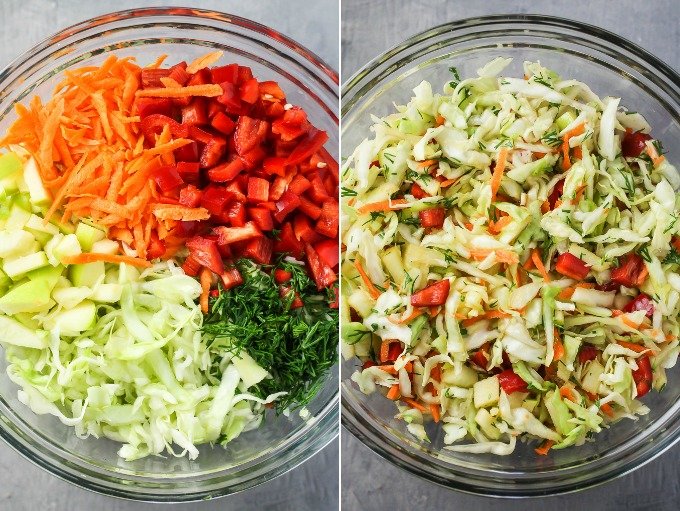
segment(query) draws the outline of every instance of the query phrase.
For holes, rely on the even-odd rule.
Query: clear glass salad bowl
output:
[[[644,115],[651,124],[654,136],[664,142],[670,162],[680,162],[680,75],[644,50],[612,33],[588,25],[551,17],[523,15],[519,16],[494,16],[470,19],[439,26],[415,36],[373,60],[347,81],[342,90],[342,155],[347,156],[362,139],[370,135],[371,115],[383,116],[394,111],[394,104],[407,104],[414,86],[427,79],[437,92],[451,78],[449,67],[455,66],[463,78],[476,75],[476,70],[497,56],[512,57],[514,62],[503,72],[510,76],[522,76],[522,61],[539,61],[562,76],[586,82],[599,96],[622,96],[621,104]],[[599,484],[632,471],[664,452],[680,438],[680,368],[669,370],[667,388],[660,393],[652,392],[643,399],[652,412],[636,421],[624,420],[597,435],[583,446],[552,452],[547,456],[537,456],[532,449],[537,445],[520,443],[511,456],[479,455],[442,450],[443,435],[433,423],[426,426],[431,443],[421,443],[406,432],[405,424],[395,419],[396,407],[379,393],[366,397],[349,378],[358,365],[355,359],[341,363],[342,423],[367,446],[391,462],[417,475],[454,489],[490,496],[536,496],[568,492]]]
[[[25,457],[56,475],[82,487],[114,496],[151,501],[190,501],[225,495],[249,488],[286,472],[313,455],[335,438],[338,432],[338,379],[336,370],[331,370],[323,388],[308,407],[312,418],[305,421],[295,412],[289,417],[271,415],[259,429],[243,434],[225,448],[201,446],[199,458],[150,457],[127,463],[116,455],[119,444],[103,439],[78,439],[71,429],[49,415],[38,416],[17,400],[17,386],[6,377],[4,353],[0,353],[0,436]],[[169,8],[132,10],[105,15],[71,27],[37,45],[0,72],[0,131],[4,132],[15,118],[13,106],[16,101],[28,101],[35,93],[46,99],[66,69],[102,63],[111,52],[119,56],[134,56],[142,66],[151,63],[161,54],[167,54],[169,63],[191,60],[214,49],[224,50],[223,60],[249,66],[260,80],[278,80],[290,103],[304,107],[315,127],[328,131],[330,138],[327,147],[336,158],[338,143],[338,74],[315,55],[280,33],[251,21],[226,14],[194,9]]]

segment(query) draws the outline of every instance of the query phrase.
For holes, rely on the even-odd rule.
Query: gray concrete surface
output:
[[[615,32],[635,42],[666,62],[675,69],[680,69],[680,26],[678,22],[680,7],[678,0],[597,0],[568,2],[561,0],[488,0],[484,1],[436,0],[342,0],[342,72],[344,81],[369,60],[415,33],[448,21],[489,14],[526,13],[561,16],[590,23]],[[592,511],[625,511],[632,510],[677,511],[680,507],[680,470],[679,465],[680,445],[638,471],[601,487],[575,494],[554,498],[518,501],[474,497],[451,491],[421,480],[385,462],[343,429],[342,434],[342,507],[344,511],[354,511],[422,509],[480,511],[527,511],[540,510],[563,511],[585,510]]]
[[[197,1],[175,0],[118,0],[114,2],[101,0],[0,0],[0,68],[4,66],[21,53],[49,35],[67,26],[110,11],[147,6],[178,5],[218,10],[246,17],[272,27],[290,36],[316,53],[337,69],[339,60],[338,43],[338,0],[316,0],[312,3],[302,0],[205,0]],[[306,463],[289,473],[249,491],[224,499],[193,504],[179,504],[170,509],[178,511],[201,511],[235,509],[325,511],[338,509],[338,441],[336,440]],[[149,511],[171,508],[160,505],[135,503],[96,495],[66,483],[36,467],[0,442],[0,511]]]

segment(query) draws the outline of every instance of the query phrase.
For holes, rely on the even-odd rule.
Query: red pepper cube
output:
[[[230,182],[246,167],[241,159],[237,158],[230,162],[224,163],[208,170],[207,174],[209,179],[214,182]]]
[[[251,177],[248,179],[247,192],[248,202],[266,202],[269,198],[269,187],[270,183],[265,179],[257,177]]]
[[[569,252],[565,252],[558,256],[556,262],[555,269],[558,273],[577,280],[583,280],[588,276],[590,269],[583,261]]]
[[[286,299],[290,293],[294,293],[294,296],[291,302],[289,309],[292,310],[303,307],[304,304],[298,292],[292,290],[292,288],[285,286],[280,286],[279,291],[279,297]]]
[[[189,135],[189,130],[187,126],[184,126],[173,119],[167,116],[160,114],[151,114],[144,118],[141,122],[142,131],[145,137],[149,142],[154,143],[156,136],[161,134],[165,127],[168,126],[173,137],[182,138],[187,138]]]
[[[234,202],[226,209],[226,215],[228,219],[231,226],[236,227],[243,227],[246,223],[246,210],[244,202]]]
[[[243,82],[239,87],[239,91],[240,99],[244,102],[252,105],[259,99],[259,93],[258,82],[255,78],[251,78]]]
[[[272,99],[275,99],[281,101],[285,100],[285,94],[276,81],[265,81],[258,84],[260,95],[264,96],[267,95],[272,96]]]
[[[288,157],[286,163],[289,165],[296,165],[310,158],[315,153],[320,150],[329,138],[326,132],[312,127],[307,135],[296,147]]]
[[[642,272],[645,265],[644,261],[641,256],[632,252],[622,257],[619,261],[620,265],[611,271],[611,279],[618,284],[628,287],[633,287],[643,285],[646,275]]]
[[[183,108],[181,112],[182,118],[182,124],[187,125],[202,125],[207,124],[208,120],[206,98],[198,97],[193,99],[189,105]]]
[[[191,75],[186,85],[189,86],[198,85],[202,85],[214,83],[211,79],[210,71],[206,68],[204,68]]]
[[[295,194],[300,196],[310,188],[311,184],[307,178],[300,174],[296,174],[291,181],[288,186],[288,191]]]
[[[214,67],[210,70],[212,83],[219,83],[228,82],[234,84],[238,81],[238,64],[230,64],[224,66]]]
[[[236,152],[240,155],[244,155],[262,143],[269,131],[269,122],[243,115],[238,120],[235,131],[234,137]]]
[[[278,268],[274,270],[274,279],[277,284],[282,284],[289,281],[292,277],[292,273],[283,269],[279,268]]]
[[[183,271],[188,275],[193,277],[197,276],[201,268],[200,262],[194,257],[190,254],[185,260],[182,266]]]
[[[238,69],[238,84],[242,84],[253,78],[253,76],[251,68],[246,66],[240,66],[239,64]]]
[[[200,204],[212,214],[219,215],[223,212],[227,204],[232,199],[232,194],[228,191],[225,188],[211,185],[204,189]]]
[[[169,192],[185,183],[177,170],[176,166],[172,165],[167,166],[163,166],[154,171],[152,175],[153,178],[161,192],[165,193]]]
[[[201,202],[202,194],[201,190],[194,186],[190,184],[180,190],[179,203],[184,206],[191,208],[195,208],[199,206]]]
[[[263,162],[263,168],[268,174],[280,176],[285,176],[286,172],[285,167],[285,158],[279,157],[266,157]]]
[[[419,211],[419,216],[420,222],[422,227],[431,228],[438,228],[442,227],[445,219],[446,213],[445,208],[441,207],[435,207]]]
[[[238,269],[236,268],[232,268],[225,270],[220,276],[222,281],[222,285],[225,290],[231,289],[243,283],[243,279]]]
[[[283,105],[279,102],[275,102],[271,103],[265,103],[264,112],[266,117],[273,120],[279,117],[284,114],[285,110]]]
[[[447,279],[443,279],[411,295],[411,305],[415,307],[426,307],[443,305],[448,297],[450,288],[450,281]]]
[[[218,238],[221,245],[226,245],[262,236],[261,232],[253,222],[248,222],[242,227],[230,227],[220,226],[213,229]]]
[[[282,223],[286,216],[296,209],[300,204],[300,200],[298,196],[292,193],[285,191],[281,196],[279,200],[276,201],[276,206],[277,210],[274,214],[274,217],[277,222]]]
[[[337,276],[333,270],[325,263],[321,260],[318,254],[310,244],[305,244],[305,251],[310,270],[319,290],[329,287],[335,282],[337,281]]]
[[[160,79],[170,76],[171,69],[149,68],[145,68],[141,70],[141,84],[143,89],[150,88],[157,88],[164,87]]]
[[[337,239],[333,240],[328,239],[320,241],[313,246],[321,259],[323,261],[330,267],[335,269],[339,264],[339,243]]]
[[[241,108],[242,103],[239,96],[237,86],[231,82],[221,82],[219,84],[223,92],[221,95],[216,97],[216,101],[223,105],[227,111],[231,113],[239,111]]]
[[[280,253],[287,253],[299,260],[302,256],[304,249],[303,243],[298,240],[295,235],[291,223],[287,222],[282,225],[278,238],[275,242],[274,247],[275,252]]]
[[[261,146],[257,146],[248,152],[240,156],[240,158],[243,162],[246,168],[250,170],[255,168],[259,165],[266,155],[265,149]]]
[[[527,383],[511,369],[507,369],[498,374],[498,378],[500,386],[506,394],[511,394],[515,392],[526,392],[528,387]]]
[[[231,195],[235,201],[244,202],[246,201],[246,197],[242,191],[241,185],[235,180],[229,183],[226,187],[226,189]]]
[[[322,210],[311,201],[302,195],[300,198],[300,206],[298,207],[299,211],[303,213],[311,219],[316,221],[321,216]]]
[[[311,187],[307,192],[310,197],[315,203],[320,204],[324,202],[330,198],[326,190],[324,183],[319,175],[313,175],[310,181]]]
[[[197,142],[192,141],[191,143],[183,146],[175,150],[174,153],[175,160],[179,162],[198,162],[200,156]]]
[[[302,242],[313,243],[317,242],[321,237],[316,233],[307,217],[298,213],[293,220],[293,228],[296,238]]]
[[[269,264],[271,260],[273,248],[273,242],[271,239],[264,236],[260,236],[249,241],[246,245],[242,252],[242,256],[250,259],[260,264]]]
[[[186,245],[189,250],[192,257],[198,261],[201,265],[206,267],[215,273],[221,274],[224,269],[222,259],[217,247],[217,242],[214,240],[199,236],[195,236],[195,237],[187,241]]]
[[[203,168],[210,168],[217,164],[225,152],[226,142],[222,139],[215,137],[205,144],[201,153],[199,160],[200,166]]]
[[[211,126],[222,133],[226,135],[230,135],[234,131],[236,124],[231,118],[221,111],[217,111],[212,118],[211,122]]]
[[[142,97],[136,99],[135,103],[140,119],[144,119],[150,115],[159,114],[171,117],[173,109],[173,103],[171,99],[167,98],[148,98]]]
[[[170,73],[168,77],[174,80],[178,83],[183,86],[188,82],[191,76],[186,70],[187,66],[186,62],[182,62],[175,65],[170,68]]]
[[[281,197],[288,187],[289,181],[286,177],[277,176],[274,180],[271,186],[269,196],[271,201],[278,201]]]
[[[159,239],[158,235],[155,231],[151,231],[150,237],[149,244],[147,248],[147,259],[152,260],[157,259],[163,256],[166,251],[166,247],[164,242]]]
[[[316,232],[324,236],[331,238],[336,238],[338,234],[339,212],[338,203],[333,201],[328,201],[323,204],[321,214],[316,224]]]
[[[274,227],[271,211],[266,208],[262,207],[252,207],[248,209],[248,216],[253,220],[260,230],[265,231],[271,231]]]
[[[177,171],[184,182],[187,183],[197,184],[199,180],[200,176],[200,168],[198,162],[187,162],[181,161],[176,164]]]

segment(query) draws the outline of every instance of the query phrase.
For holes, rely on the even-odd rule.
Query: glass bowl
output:
[[[116,455],[119,444],[107,440],[81,439],[52,416],[36,415],[17,400],[17,387],[6,377],[4,355],[0,353],[0,435],[15,449],[31,461],[60,477],[87,489],[115,496],[149,501],[189,501],[225,495],[249,488],[286,472],[310,457],[335,438],[338,432],[338,370],[331,370],[323,388],[308,407],[313,419],[304,422],[295,412],[289,418],[269,416],[261,428],[241,435],[225,448],[202,446],[197,460],[168,457],[151,457],[127,463]],[[0,131],[4,132],[15,118],[13,103],[26,100],[36,94],[47,98],[65,70],[73,67],[101,63],[112,53],[122,56],[134,56],[142,66],[151,63],[161,54],[169,54],[168,63],[190,60],[213,49],[224,49],[224,60],[250,66],[258,79],[278,81],[292,104],[303,106],[315,126],[327,131],[330,137],[327,148],[337,158],[338,136],[338,74],[315,55],[284,35],[254,22],[226,14],[201,10],[169,8],[132,10],[105,15],[68,28],[25,53],[0,73]]]
[[[497,56],[515,58],[506,72],[509,76],[522,76],[522,61],[536,59],[562,76],[585,81],[598,95],[622,96],[622,104],[645,115],[653,128],[654,137],[661,139],[669,150],[669,161],[680,162],[680,75],[644,50],[614,34],[589,25],[552,17],[522,15],[481,17],[442,25],[417,35],[388,51],[365,66],[342,87],[342,155],[348,155],[363,138],[369,136],[370,114],[381,116],[393,112],[393,103],[405,104],[412,95],[411,90],[422,80],[429,80],[436,91],[451,78],[449,66],[457,67],[461,76],[476,76],[476,70]],[[680,438],[680,367],[668,371],[669,384],[662,393],[652,393],[643,399],[652,412],[636,421],[624,420],[595,436],[595,441],[538,457],[533,450],[534,444],[519,443],[515,453],[506,457],[442,451],[443,436],[433,424],[426,426],[432,443],[421,443],[407,433],[403,422],[395,420],[396,407],[380,393],[365,397],[349,378],[358,365],[356,359],[341,364],[342,423],[366,445],[389,461],[417,475],[454,489],[489,496],[536,496],[568,492],[599,484],[629,472],[658,456]]]

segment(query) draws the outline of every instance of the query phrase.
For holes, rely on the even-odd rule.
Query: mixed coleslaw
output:
[[[599,98],[584,82],[565,78],[535,62],[524,62],[524,78],[499,76],[511,59],[497,58],[478,70],[477,77],[461,80],[456,69],[440,95],[425,80],[418,85],[411,100],[383,118],[374,117],[373,136],[360,144],[342,166],[342,347],[345,358],[359,357],[364,365],[351,376],[363,393],[383,391],[396,405],[411,434],[426,442],[425,420],[441,423],[447,450],[511,454],[518,438],[541,440],[537,454],[580,444],[613,422],[649,413],[640,399],[652,388],[660,392],[666,383],[666,369],[675,366],[679,351],[680,265],[678,175],[643,116],[623,108],[618,97]]]

